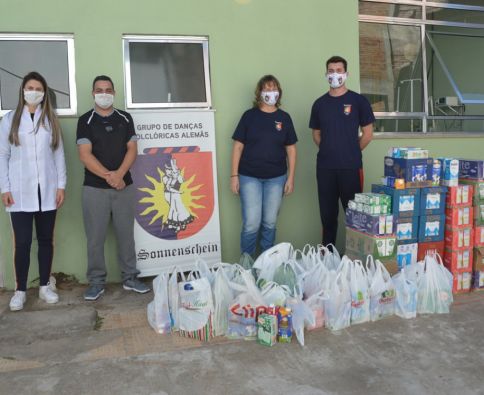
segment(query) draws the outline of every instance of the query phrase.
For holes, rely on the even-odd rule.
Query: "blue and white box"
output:
[[[436,215],[431,215],[421,216],[419,221],[418,242],[440,241],[444,240],[445,224],[445,214],[438,214]]]
[[[401,217],[395,218],[394,223],[395,232],[397,240],[397,243],[404,241],[408,243],[416,243],[418,240],[418,236],[419,216],[414,216],[412,217]]]
[[[407,182],[419,182],[432,180],[432,174],[433,160],[432,158],[422,159],[413,159],[393,158],[387,156],[384,160],[384,176],[394,177],[403,179]]]
[[[484,160],[479,160],[459,159],[459,178],[468,179],[479,180],[484,179]]]
[[[420,189],[416,188],[401,189],[397,189],[383,185],[377,184],[372,184],[372,192],[385,194],[392,197],[392,208],[391,212],[395,218],[400,217],[410,217],[418,215],[420,207]]]
[[[441,181],[441,185],[448,186],[458,186],[459,170],[459,160],[454,158],[438,158],[442,165]]]
[[[418,248],[418,243],[397,242],[397,261],[398,269],[400,270],[404,267],[417,262]]]
[[[429,187],[420,189],[420,208],[419,215],[424,215],[443,214],[445,211],[446,199],[447,187],[443,186],[439,187]]]

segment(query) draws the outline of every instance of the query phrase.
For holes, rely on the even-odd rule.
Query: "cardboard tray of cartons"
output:
[[[425,256],[428,255],[432,255],[439,254],[442,259],[443,259],[444,255],[444,246],[445,242],[446,241],[442,240],[441,241],[437,241],[425,242],[418,243],[417,260],[420,261],[424,260]]]
[[[447,207],[458,207],[471,206],[473,201],[473,189],[471,185],[460,185],[456,186],[450,187],[449,186],[446,198],[446,203]]]
[[[471,271],[473,268],[473,248],[467,248],[466,249],[454,250],[446,249],[444,255],[444,265],[449,271],[454,272],[458,272]]]
[[[461,207],[447,208],[445,212],[445,220],[446,226],[449,226],[453,228],[463,228],[468,227],[473,225],[474,208],[470,206],[465,207]]]
[[[395,258],[396,254],[396,239],[394,235],[386,236],[373,236],[348,227],[346,227],[346,250],[361,256],[373,255],[375,259]]]
[[[392,200],[392,214],[394,215],[394,219],[397,217],[411,217],[416,215],[419,213],[420,205],[420,190],[416,188],[408,189],[395,189],[384,185],[376,184],[372,184],[372,192],[391,196]]]
[[[419,215],[430,215],[441,214],[445,212],[447,188],[448,187],[442,186],[438,187],[420,188],[420,210]]]
[[[472,186],[473,190],[473,205],[478,205],[476,204],[483,203],[484,205],[484,180],[459,179],[460,184]]]

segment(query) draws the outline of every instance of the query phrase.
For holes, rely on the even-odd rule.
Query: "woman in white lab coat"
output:
[[[38,246],[38,258],[40,281],[39,298],[48,303],[58,303],[58,296],[49,282],[53,255],[53,235],[57,209],[64,203],[66,180],[66,170],[61,129],[52,105],[47,84],[44,78],[37,72],[31,72],[22,79],[17,107],[4,116],[0,124],[0,189],[2,202],[10,214],[14,237],[14,261],[16,280],[16,291],[10,302],[10,309],[14,311],[22,309],[26,300],[26,293],[33,225],[35,223]]]

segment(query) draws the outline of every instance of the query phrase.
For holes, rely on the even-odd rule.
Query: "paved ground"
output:
[[[484,294],[476,293],[457,297],[450,315],[421,316],[413,320],[405,320],[395,317],[378,322],[360,325],[335,333],[323,330],[306,333],[306,344],[304,348],[295,343],[267,348],[253,342],[235,341],[219,338],[207,344],[173,335],[159,335],[150,329],[146,321],[145,308],[152,295],[136,295],[122,290],[119,285],[110,285],[105,296],[98,302],[87,303],[82,300],[83,287],[72,284],[60,284],[61,302],[54,307],[39,303],[35,289],[30,290],[25,311],[14,313],[7,310],[11,294],[0,290],[0,394],[267,394],[460,394],[484,394],[481,377],[484,370]]]

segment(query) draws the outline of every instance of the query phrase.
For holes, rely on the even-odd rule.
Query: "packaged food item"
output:
[[[257,335],[257,341],[261,344],[267,346],[272,346],[276,344],[277,340],[277,336],[278,332],[277,327],[278,322],[276,314],[260,314],[257,321],[257,326],[258,330]]]
[[[456,229],[454,228],[446,227],[445,232],[445,242],[446,248],[453,249],[464,248],[468,248],[473,246],[473,229],[471,228]]]
[[[471,270],[466,272],[452,273],[454,278],[453,281],[453,293],[466,293],[470,291],[472,278],[472,274]]]
[[[278,313],[277,320],[278,318],[278,329],[277,334],[278,332],[277,338],[278,342],[283,343],[290,343],[292,339],[292,309],[284,307],[280,307]]]
[[[397,241],[416,242],[418,238],[418,234],[419,216],[414,216],[412,217],[400,217],[395,219],[395,232]]]
[[[415,187],[431,186],[432,182],[432,172],[433,160],[432,158],[416,159],[394,158],[386,156],[384,160],[384,176],[387,176],[404,179],[406,183],[408,182],[415,183]]]
[[[439,240],[441,241],[420,242],[418,243],[418,247],[417,260],[419,261],[424,260],[425,256],[428,255],[435,255],[437,254],[441,256],[439,257],[444,257],[444,245],[445,241],[443,240]]]
[[[474,212],[473,207],[467,206],[469,207],[460,207],[448,208],[446,211],[446,225],[453,228],[459,228],[472,226],[473,222],[473,216]]]
[[[449,187],[447,195],[446,202],[447,207],[458,207],[471,206],[472,204],[473,190],[472,186],[468,185],[457,185],[459,186]]]
[[[474,228],[474,246],[477,247],[483,247],[484,245],[484,226],[478,226]]]
[[[459,170],[459,160],[454,158],[437,158],[441,163],[442,167],[441,174],[441,185],[450,186],[458,186]]]
[[[472,248],[465,248],[467,249],[454,250],[446,249],[444,256],[444,264],[451,272],[462,271],[468,271],[472,270],[473,264],[473,253]]]
[[[358,211],[348,208],[345,213],[346,219],[346,225],[350,227],[358,230],[364,232],[374,235],[379,235],[392,234],[393,230],[393,215],[373,215]]]
[[[484,204],[484,180],[463,179],[459,179],[459,184],[465,185],[469,185],[472,187],[473,191],[473,205],[475,206],[480,204]]]
[[[372,184],[372,192],[386,195],[390,197],[391,201],[391,214],[393,214],[394,218],[406,216],[406,217],[418,215],[420,208],[420,188],[413,188],[400,190],[383,185],[376,184]]]
[[[417,261],[418,243],[407,243],[397,242],[397,262],[399,270],[413,263],[416,263]]]
[[[438,187],[422,188],[420,191],[420,208],[419,215],[425,215],[442,214],[445,210],[446,196],[448,187]]]
[[[445,214],[439,214],[435,215],[428,215],[419,217],[419,221],[418,240],[420,242],[439,241],[444,239],[445,223]]]
[[[441,181],[441,175],[442,165],[440,161],[436,159],[433,161],[432,170],[432,186],[439,186]]]
[[[484,179],[484,160],[480,159],[476,160],[466,159],[459,159],[459,178],[466,179],[480,180]]]

